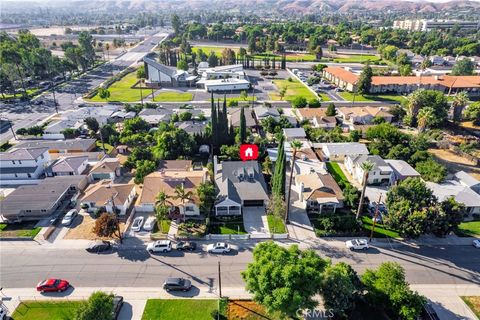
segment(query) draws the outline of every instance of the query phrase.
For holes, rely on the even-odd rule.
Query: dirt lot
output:
[[[260,320],[277,319],[277,317],[272,317],[268,315],[263,307],[254,302],[250,300],[230,300],[228,304],[227,317],[230,320]]]
[[[80,239],[95,240],[99,239],[106,240],[113,239],[111,238],[99,237],[92,232],[95,223],[95,219],[93,219],[90,215],[86,214],[79,214],[74,223],[74,225],[65,235],[64,239]],[[121,222],[120,225],[120,229],[122,233],[125,231],[125,223]]]
[[[475,166],[472,162],[465,158],[461,156],[457,155],[453,152],[447,149],[429,149],[428,152],[435,156],[439,161],[447,165],[447,170],[452,173],[463,170],[471,175],[477,179],[480,179],[480,168]]]

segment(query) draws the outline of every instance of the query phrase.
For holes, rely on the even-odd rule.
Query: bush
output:
[[[236,100],[230,100],[230,102],[229,100],[227,104],[228,106],[229,107],[234,107],[238,106],[238,101]]]
[[[321,106],[321,102],[317,99],[312,99],[308,101],[308,106],[311,108],[319,108]]]
[[[292,106],[296,108],[305,108],[307,105],[307,101],[305,97],[301,96],[296,96],[292,101]]]

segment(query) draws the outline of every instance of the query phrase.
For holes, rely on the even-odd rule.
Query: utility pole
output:
[[[116,207],[114,203],[114,196],[115,198],[118,194],[117,192],[116,194],[111,196],[111,200],[113,214],[115,218],[115,222],[118,234],[118,239],[119,237],[120,244],[122,244],[122,237],[121,233],[120,228],[118,217],[116,211]]]
[[[379,197],[378,202],[377,202],[374,216],[373,221],[372,228],[369,240],[369,242],[371,242],[373,237],[376,221],[378,214],[379,205],[381,200],[382,195],[380,193]]]
[[[221,299],[222,297],[222,292],[221,275],[221,265],[219,260],[218,262],[218,274],[219,290],[219,295]]]
[[[102,132],[102,128],[100,128],[99,131],[102,145],[103,153],[106,154],[104,141]]]
[[[10,129],[15,140],[17,140],[17,138],[14,130],[13,129],[12,123],[11,120],[7,119],[7,120],[9,124]]]

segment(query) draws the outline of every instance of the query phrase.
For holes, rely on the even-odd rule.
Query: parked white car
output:
[[[472,243],[474,247],[479,248],[480,248],[480,240],[476,239],[475,241],[474,239]]]
[[[160,252],[167,252],[171,251],[172,247],[171,242],[170,240],[159,240],[152,242],[147,245],[147,251],[151,252],[149,253]]]
[[[214,244],[209,244],[207,247],[207,252],[210,253],[220,253],[222,254],[230,252],[231,250],[230,246],[227,243],[223,242],[218,242]]]
[[[136,218],[135,218],[132,224],[131,229],[132,231],[136,232],[140,231],[144,222],[144,217],[138,217]]]
[[[148,217],[143,226],[143,229],[146,231],[152,231],[156,222],[156,218],[152,216],[151,216],[149,217]]]
[[[352,239],[354,240],[349,240],[345,242],[347,248],[351,250],[365,250],[369,249],[368,241],[365,239]]]
[[[71,225],[71,224],[75,218],[78,214],[77,210],[75,209],[71,209],[64,217],[61,222],[62,224],[62,225],[66,226]]]

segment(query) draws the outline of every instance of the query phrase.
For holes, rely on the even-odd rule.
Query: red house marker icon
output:
[[[244,144],[240,145],[239,155],[242,160],[243,161],[252,160],[256,160],[258,157],[258,146],[254,144]]]

